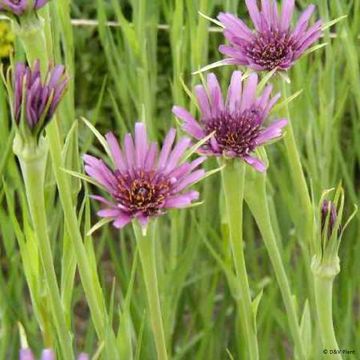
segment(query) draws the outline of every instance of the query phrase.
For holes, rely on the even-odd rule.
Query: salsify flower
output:
[[[278,9],[277,2],[272,0],[261,0],[261,10],[258,8],[256,0],[245,0],[249,13],[255,28],[252,32],[244,22],[231,13],[220,13],[218,17],[224,28],[224,35],[230,45],[221,45],[218,50],[228,57],[224,62],[230,64],[234,64],[247,66],[257,71],[278,69],[281,70],[286,70],[290,68],[314,42],[318,40],[322,33],[322,23],[319,19],[313,26],[309,26],[309,21],[315,9],[315,5],[309,5],[307,9],[301,15],[295,27],[290,26],[293,15],[295,4],[295,0],[283,0],[282,3],[281,13]]]
[[[0,11],[4,11],[11,14],[18,16],[20,16],[29,11],[33,10],[37,10],[41,8],[46,5],[49,1],[50,0],[0,0]]]
[[[207,78],[207,86],[198,85],[194,88],[201,114],[199,122],[185,109],[177,106],[173,106],[173,113],[183,121],[183,129],[197,140],[201,140],[212,134],[214,135],[198,150],[201,154],[242,159],[257,170],[261,172],[265,171],[266,167],[262,161],[252,154],[256,148],[282,136],[282,128],[287,124],[287,120],[283,119],[275,121],[268,127],[264,127],[264,122],[280,96],[280,93],[271,98],[272,86],[268,85],[259,97],[256,96],[258,80],[258,76],[252,73],[245,82],[240,71],[235,71],[232,76],[226,100],[224,101],[219,83],[215,75],[211,73]]]
[[[43,81],[40,70],[40,62],[36,61],[32,68],[22,63],[17,63],[13,79],[13,117],[17,126],[23,133],[23,137],[27,137],[25,133],[33,135],[38,139],[42,131],[51,119],[65,92],[68,83],[68,79],[63,65],[58,65],[54,67],[50,67]]]
[[[35,360],[35,356],[30,348],[22,348],[20,351],[19,356],[19,360]],[[56,360],[56,358],[55,354],[53,350],[49,348],[43,350],[41,356],[40,360]],[[89,360],[89,357],[87,353],[82,353],[78,355],[77,360]]]
[[[101,160],[89,155],[84,156],[86,173],[97,181],[111,195],[111,201],[99,196],[91,196],[105,205],[105,209],[99,211],[98,216],[111,219],[115,227],[122,228],[134,219],[138,220],[144,228],[151,217],[162,215],[169,209],[186,207],[199,197],[199,192],[192,190],[185,190],[190,186],[202,178],[205,174],[204,170],[196,168],[205,160],[204,156],[191,162],[182,162],[183,155],[189,148],[191,142],[190,138],[181,138],[173,149],[176,133],[175,129],[169,130],[160,153],[156,143],[149,143],[144,123],[136,123],[134,140],[130,133],[125,135],[122,150],[113,133],[107,133],[106,138],[114,166],[112,170]]]

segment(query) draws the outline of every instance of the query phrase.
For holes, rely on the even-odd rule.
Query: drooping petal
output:
[[[245,156],[244,159],[246,162],[256,170],[260,172],[265,172],[266,170],[266,166],[262,161],[255,157],[248,155],[250,156]]]
[[[174,106],[172,109],[173,114],[180,119],[184,121],[184,122],[182,126],[184,130],[185,131],[195,138],[199,140],[205,136],[204,132],[201,127],[189,112],[183,108],[182,107]]]
[[[237,36],[245,40],[251,41],[253,38],[253,34],[251,31],[244,22],[232,14],[228,13],[221,13],[218,15],[218,19],[225,27],[225,28],[229,30]]]
[[[178,183],[176,185],[174,190],[178,191],[177,192],[181,191],[192,184],[200,180],[205,174],[205,170],[201,169],[193,172],[189,175],[187,176]]]
[[[199,197],[199,193],[196,191],[191,191],[186,193],[168,198],[165,203],[165,207],[168,208],[180,208],[187,207],[191,205],[192,201],[197,200]]]
[[[270,125],[264,130],[262,132],[257,138],[256,141],[259,146],[260,146],[274,139],[278,138],[282,136],[282,129],[287,125],[288,121],[285,119],[281,119],[274,122]]]
[[[131,220],[132,220],[130,216],[123,213],[122,213],[117,216],[118,217],[114,220],[113,224],[115,228],[121,229],[131,222]]]

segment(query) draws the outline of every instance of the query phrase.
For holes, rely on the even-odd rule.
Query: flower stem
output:
[[[338,350],[339,348],[336,338],[333,323],[332,306],[332,302],[333,284],[334,278],[320,275],[315,275],[314,279],[315,291],[316,309],[318,318],[322,341],[324,349],[331,350]],[[339,354],[329,354],[325,358],[341,360],[342,356]]]
[[[256,179],[247,188],[245,199],[253,215],[258,226],[264,242],[273,267],[287,313],[290,330],[295,343],[296,351],[300,359],[306,359],[297,316],[294,301],[293,301],[290,287],[287,275],[272,226],[266,195],[266,189],[265,176],[260,174],[256,174]]]
[[[48,233],[44,195],[44,187],[47,152],[47,147],[43,138],[38,147],[34,149],[29,149],[22,147],[22,142],[17,136],[14,141],[14,151],[19,160],[25,185],[27,199],[32,220],[37,240],[47,286],[49,293],[49,297],[52,308],[52,313],[58,335],[58,339],[64,359],[73,359],[73,354],[70,334],[65,322],[64,311],[60,298],[60,294],[55,272],[53,258]]]
[[[245,261],[242,229],[243,217],[243,203],[245,172],[245,165],[236,160],[228,160],[222,172],[223,185],[225,197],[226,209],[230,235],[230,241],[234,264],[239,287],[241,292],[241,296],[238,300],[240,316],[245,337],[247,342],[248,358],[252,360],[258,359],[259,357],[255,316],[253,309]]]
[[[284,137],[284,141],[291,172],[292,179],[297,193],[299,197],[300,203],[304,213],[304,224],[302,225],[304,229],[304,239],[311,239],[313,232],[313,215],[312,204],[300,158],[293,129],[292,123],[290,120],[290,114],[288,105],[285,106],[285,114],[288,120],[288,124],[286,133]],[[282,95],[285,99],[287,96],[287,90],[285,81],[281,81],[282,91]]]
[[[138,247],[140,260],[142,265],[143,272],[143,276],[145,284],[149,308],[152,327],[156,348],[159,360],[167,360],[168,358],[166,347],[166,343],[162,317],[157,274],[156,265],[154,227],[155,229],[155,224],[151,222],[145,234],[137,223],[133,225]]]

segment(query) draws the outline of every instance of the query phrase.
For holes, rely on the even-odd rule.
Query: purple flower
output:
[[[114,169],[109,169],[102,160],[89,155],[84,156],[86,173],[97,181],[112,197],[111,201],[99,196],[91,196],[105,205],[105,209],[98,211],[100,217],[113,219],[113,225],[117,228],[122,228],[134,219],[138,220],[141,225],[145,227],[150,217],[163,215],[167,209],[187,207],[199,197],[199,193],[192,190],[186,190],[189,186],[201,179],[205,174],[204,170],[196,168],[205,160],[204,156],[191,162],[182,162],[181,160],[191,141],[187,138],[181,138],[173,148],[176,132],[173,128],[168,132],[160,152],[156,143],[149,143],[144,123],[136,123],[134,140],[130,134],[125,135],[122,150],[117,140],[111,131],[105,136],[111,153]]]
[[[205,145],[201,147],[199,152],[206,155],[223,156],[234,158],[240,158],[259,171],[263,172],[267,169],[262,162],[252,154],[257,147],[281,136],[283,127],[287,124],[287,120],[283,119],[274,122],[266,128],[262,125],[272,108],[279,98],[279,94],[271,98],[272,86],[268,85],[260,96],[256,96],[258,76],[254,73],[249,76],[248,81],[244,82],[240,71],[234,71],[225,102],[218,81],[214,74],[209,74],[207,78],[207,88],[201,85],[195,87],[196,96],[201,113],[201,117],[198,123],[186,109],[177,106],[173,106],[173,113],[179,118],[183,120],[183,129],[196,139],[200,140],[213,133],[215,134]]]
[[[324,200],[322,204],[321,211],[321,231],[324,235],[326,233],[329,238],[330,238],[333,232],[336,223],[337,217],[337,210],[335,205],[332,201]],[[326,223],[328,224],[326,229]]]
[[[314,11],[315,6],[311,5],[303,12],[294,28],[290,27],[295,5],[295,0],[283,0],[281,12],[278,11],[278,7],[276,1],[270,0],[261,0],[261,11],[259,10],[256,0],[245,0],[251,18],[255,28],[255,31],[250,30],[242,20],[229,13],[220,13],[218,18],[224,27],[224,35],[230,45],[221,45],[218,50],[229,58],[225,62],[229,64],[234,64],[247,66],[257,71],[278,69],[281,70],[287,70],[293,65],[295,61],[301,57],[305,50],[318,40],[322,32],[321,28],[322,22],[318,20],[313,26],[309,26],[309,21]]]
[[[13,114],[15,122],[18,126],[24,121],[32,134],[39,135],[47,124],[51,119],[58,105],[64,94],[68,83],[68,79],[66,75],[64,66],[60,65],[50,68],[43,81],[41,77],[40,64],[37,60],[32,68],[31,68],[22,63],[17,63],[13,81],[14,92],[13,107]]]
[[[49,0],[0,0],[0,11],[5,11],[9,13],[14,15],[19,16],[23,15],[25,12],[33,10],[37,10],[44,6],[48,3]]]

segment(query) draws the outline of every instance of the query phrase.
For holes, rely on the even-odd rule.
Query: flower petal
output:
[[[242,93],[242,73],[239,71],[234,71],[232,75],[230,85],[228,91],[226,103],[228,108],[230,112],[234,112],[239,111],[241,105]]]
[[[106,139],[110,149],[112,155],[113,161],[117,169],[121,171],[125,171],[126,169],[126,160],[125,160],[121,150],[118,142],[115,136],[112,132],[110,132],[105,135]]]
[[[260,172],[264,172],[266,171],[266,167],[264,163],[262,161],[255,157],[248,155],[249,156],[245,156],[244,159],[246,162],[247,163],[251,166],[256,170]]]
[[[182,128],[188,133],[196,139],[198,140],[202,139],[205,135],[205,134],[201,127],[191,114],[186,110],[183,108],[178,106],[174,106],[172,109],[173,114],[180,119],[184,121]]]
[[[258,81],[258,75],[254,73],[252,73],[248,78],[244,87],[243,93],[241,101],[241,109],[239,110],[243,111],[250,108],[253,104],[256,98],[256,92]]]
[[[288,121],[285,119],[281,119],[274,122],[270,125],[264,130],[261,133],[257,138],[256,141],[257,145],[260,146],[274,139],[278,138],[282,136],[282,128],[283,128],[287,125]]]

